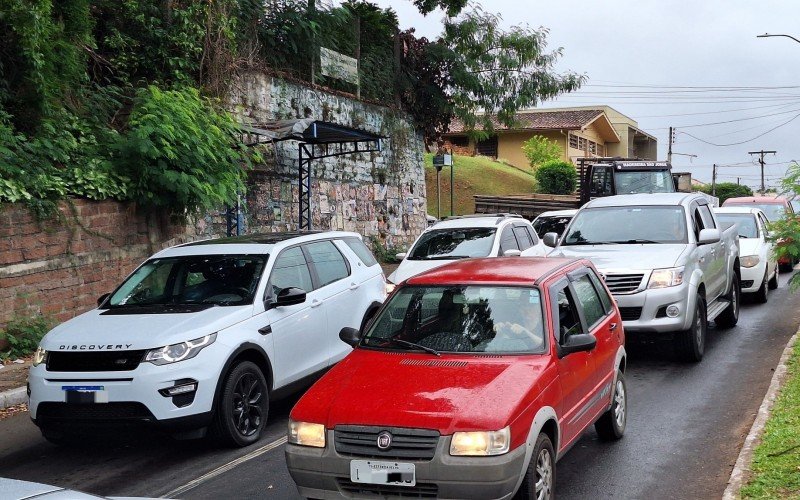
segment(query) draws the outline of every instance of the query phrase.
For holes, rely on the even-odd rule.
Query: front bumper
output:
[[[615,294],[614,298],[623,314],[623,324],[626,332],[653,333],[665,333],[685,330],[689,328],[693,311],[695,306],[695,296],[688,282],[678,286],[655,289],[647,289],[633,294]],[[674,318],[666,316],[666,308],[671,305],[678,306],[679,312]]]
[[[334,449],[334,431],[328,429],[325,449],[286,444],[286,459],[289,471],[296,484],[301,495],[305,497],[327,499],[350,498],[368,498],[392,496],[412,496],[417,498],[466,499],[506,499],[512,497],[523,473],[526,446],[520,446],[504,455],[492,457],[454,457],[449,455],[450,436],[440,436],[433,460],[425,461],[374,458],[378,461],[395,461],[415,464],[416,487],[374,485],[350,482],[350,460],[372,459],[367,457],[341,455]]]
[[[742,284],[741,293],[753,293],[758,291],[762,284],[766,273],[766,262],[761,262],[752,268],[740,267],[740,279]]]

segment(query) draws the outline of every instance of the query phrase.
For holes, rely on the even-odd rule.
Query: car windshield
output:
[[[151,306],[185,306],[189,305],[226,306],[251,304],[268,255],[204,255],[160,258],[149,260],[136,270],[111,296],[108,305],[112,308]]]
[[[730,224],[738,224],[738,235],[742,238],[758,238],[758,230],[755,218],[755,216],[751,214],[727,214],[717,213],[717,217],[723,225]]]
[[[400,288],[391,297],[364,337],[362,345],[373,348],[470,353],[543,353],[545,349],[545,339],[539,290],[535,288],[492,286],[465,286],[408,286]]]
[[[543,237],[547,233],[552,232],[556,233],[560,236],[563,232],[571,220],[573,216],[540,216],[534,220],[533,227],[539,237]]]
[[[424,233],[410,253],[409,260],[422,260],[455,259],[474,257],[484,257],[490,254],[494,240],[496,228],[465,228],[463,229],[448,229],[432,230]]]
[[[577,215],[561,245],[589,245],[639,243],[687,243],[686,220],[682,206],[625,206],[582,209]]]
[[[655,170],[651,171],[615,171],[616,194],[654,193],[671,192],[675,192],[674,186],[670,172],[666,170]]]
[[[785,206],[783,204],[769,203],[729,203],[724,206],[732,206],[749,207],[761,209],[769,220],[774,222],[785,218],[787,214]]]

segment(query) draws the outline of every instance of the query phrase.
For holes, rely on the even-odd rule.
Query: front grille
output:
[[[643,273],[636,273],[632,274],[605,274],[605,283],[611,292],[615,294],[631,293],[639,288],[642,282],[644,275]]]
[[[624,321],[634,321],[639,320],[642,312],[642,307],[619,307],[621,319]]]
[[[753,286],[754,282],[754,280],[742,280],[741,283],[741,288],[749,288]]]
[[[90,352],[68,352],[54,351],[47,354],[47,370],[53,372],[89,372],[112,371],[130,371],[138,367],[145,354],[146,350],[132,350],[128,351]]]
[[[152,414],[142,403],[134,402],[86,403],[42,402],[37,409],[37,419],[68,421],[118,421],[122,420],[135,421],[146,421],[155,420]]]
[[[430,460],[434,457],[439,438],[439,432],[434,430],[363,426],[351,426],[336,426],[334,430],[334,439],[336,451],[341,454],[346,455],[384,459],[397,459]],[[380,450],[377,446],[378,435],[384,431],[388,431],[392,436],[392,444],[388,450]]]
[[[368,495],[382,497],[421,498],[436,498],[438,495],[438,486],[435,484],[418,483],[414,486],[383,485],[355,483],[345,478],[337,478],[338,487],[342,493],[353,495]]]

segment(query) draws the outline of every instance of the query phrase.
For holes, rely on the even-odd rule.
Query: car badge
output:
[[[391,447],[392,443],[392,436],[388,431],[383,431],[378,435],[377,440],[377,445],[378,449],[383,450],[387,450]]]

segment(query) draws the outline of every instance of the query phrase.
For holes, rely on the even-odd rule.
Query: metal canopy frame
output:
[[[244,134],[256,135],[256,141],[247,145],[252,146],[267,142],[273,143],[286,140],[298,141],[299,156],[298,167],[299,195],[299,229],[311,229],[311,197],[312,161],[321,159],[359,153],[382,152],[382,141],[385,137],[363,130],[327,122],[309,119],[268,122],[255,126],[242,124],[240,128]],[[239,234],[238,222],[231,224],[229,215],[229,234],[233,225]],[[262,141],[261,137],[266,137],[268,141]]]

